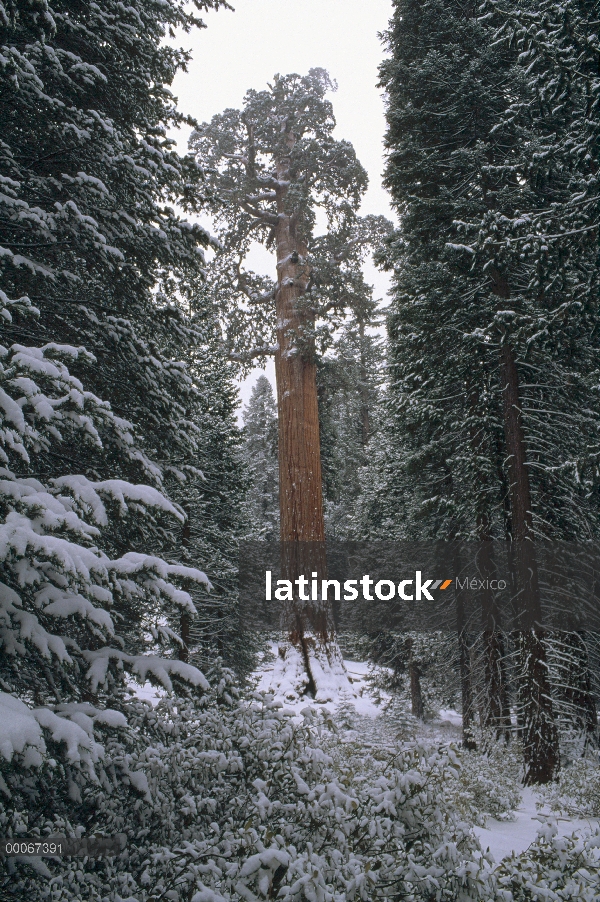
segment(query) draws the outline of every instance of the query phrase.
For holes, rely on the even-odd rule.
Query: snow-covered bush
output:
[[[502,820],[511,820],[521,800],[522,776],[522,750],[517,742],[507,744],[488,736],[486,742],[482,744],[481,750],[472,751],[462,748],[457,751],[460,767],[450,789],[458,811],[470,822],[485,826],[486,818],[490,816]]]
[[[416,747],[402,751],[395,760],[372,758],[366,771],[358,753],[343,748],[319,715],[306,708],[301,723],[270,697],[257,694],[238,700],[227,673],[211,678],[212,687],[202,698],[169,698],[153,710],[134,701],[128,713],[130,726],[115,729],[115,738],[104,745],[108,769],[132,785],[117,789],[118,782],[87,786],[79,812],[87,812],[86,829],[128,833],[128,847],[115,859],[45,861],[46,876],[33,872],[24,861],[15,864],[11,880],[23,899],[126,899],[138,902],[160,899],[205,901],[274,899],[347,901],[404,897],[415,901],[493,899],[491,867],[468,828],[454,812],[446,787],[458,764],[454,753]],[[144,748],[140,734],[151,738]]]
[[[600,763],[597,752],[593,758],[589,755],[573,761],[561,770],[556,781],[540,789],[541,795],[540,806],[547,805],[554,811],[567,814],[576,817],[600,817]]]
[[[582,835],[559,837],[556,824],[549,820],[538,832],[538,839],[521,854],[514,854],[504,859],[496,873],[498,884],[496,899],[506,902],[578,902],[597,902],[600,883],[600,829]]]

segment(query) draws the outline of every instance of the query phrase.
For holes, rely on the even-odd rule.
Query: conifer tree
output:
[[[203,229],[184,220],[173,208],[197,204],[200,172],[192,157],[180,158],[167,129],[187,121],[167,88],[177,71],[186,65],[187,54],[163,43],[166,34],[203,25],[194,11],[216,7],[221,3],[193,3],[73,4],[41,1],[10,4],[0,24],[6,54],[3,58],[3,141],[6,183],[0,203],[2,230],[2,287],[7,297],[29,297],[40,313],[35,319],[4,321],[4,343],[82,345],[88,351],[71,357],[70,370],[101,398],[109,400],[136,449],[131,454],[100,421],[97,427],[105,452],[92,454],[86,442],[52,447],[38,458],[39,472],[50,478],[78,472],[93,480],[119,477],[150,483],[186,505],[188,521],[193,516],[195,540],[206,543],[187,558],[215,563],[215,574],[227,571],[228,594],[234,595],[235,538],[240,508],[230,498],[242,488],[241,461],[236,459],[232,376],[223,365],[214,338],[213,314],[207,305],[193,313],[182,305],[198,278],[209,236]],[[192,525],[159,519],[119,526],[103,535],[104,551],[117,557],[129,551],[154,552],[179,561]],[[191,483],[202,483],[200,494],[192,492]]]
[[[185,418],[193,388],[178,359],[164,352],[175,337],[186,343],[185,324],[175,304],[163,302],[155,290],[162,275],[178,280],[197,272],[209,235],[174,212],[173,202],[186,206],[201,175],[193,160],[178,157],[166,130],[185,121],[167,87],[188,56],[164,44],[164,35],[178,27],[188,30],[202,23],[190,9],[206,9],[218,3],[143,2],[103,4],[37,0],[33,3],[10,3],[4,10],[0,24],[3,59],[2,139],[5,183],[0,205],[2,229],[2,287],[8,298],[28,297],[41,313],[35,322],[6,324],[6,342],[35,339],[85,346],[95,357],[93,365],[85,357],[73,362],[74,371],[99,397],[110,398],[114,411],[134,425],[139,451],[154,460],[153,481],[159,485],[173,458],[184,468],[193,458],[197,427]],[[140,478],[141,466],[114,453],[110,473]],[[93,467],[82,446],[70,448],[71,467],[81,473]],[[60,469],[62,461],[49,457],[43,463],[50,473]]]
[[[368,179],[349,142],[333,140],[335,122],[331,104],[324,96],[334,86],[324,69],[312,69],[307,76],[276,76],[267,91],[247,91],[242,111],[229,109],[194,131],[189,143],[205,172],[206,184],[224,247],[215,262],[213,283],[228,325],[226,341],[231,357],[243,363],[275,356],[278,406],[280,537],[285,553],[284,570],[292,581],[305,572],[325,573],[323,507],[315,356],[320,343],[348,308],[360,311],[368,297],[359,265],[366,251],[387,228],[382,218],[356,215]],[[310,661],[314,649],[328,658],[333,625],[325,605],[305,606],[290,598],[290,653],[301,654],[310,692],[318,692]],[[277,281],[258,277],[244,268],[245,258],[253,239],[275,249]],[[316,234],[316,213],[324,212],[328,227],[324,235]]]
[[[127,674],[143,682],[149,677],[171,690],[178,682],[208,688],[203,675],[181,657],[180,621],[197,613],[193,601],[207,597],[208,578],[194,566],[183,565],[179,539],[188,524],[175,489],[184,479],[199,478],[198,459],[221,441],[229,452],[234,430],[223,427],[230,410],[212,420],[208,407],[202,411],[198,383],[208,390],[205,401],[234,404],[224,373],[195,372],[182,360],[181,347],[205,340],[170,292],[158,291],[160,282],[179,286],[197,273],[209,235],[175,215],[168,202],[186,203],[186,192],[200,175],[194,162],[177,157],[166,129],[184,120],[166,86],[187,56],[161,44],[168,29],[202,24],[184,3],[78,4],[39,1],[3,5],[0,12],[4,187],[0,202],[2,228],[0,314],[2,325],[0,411],[2,605],[2,703],[15,727],[5,747],[11,788],[23,781],[23,767],[53,767],[51,749],[72,801],[87,779],[96,779],[103,755],[96,730],[127,727]],[[218,476],[222,489],[240,477],[240,463]],[[32,813],[42,797],[35,781],[29,783]],[[233,552],[221,545],[231,572]],[[206,515],[206,501],[195,523]],[[200,526],[204,541],[211,530]],[[196,9],[219,5],[198,3]]]
[[[424,537],[509,538],[523,560],[518,568],[529,625],[539,620],[539,594],[531,552],[534,537],[565,538],[595,535],[598,527],[595,450],[597,422],[585,399],[596,390],[586,374],[597,371],[595,341],[597,259],[586,250],[594,231],[594,184],[587,174],[591,128],[584,123],[594,102],[592,69],[581,77],[581,90],[565,90],[566,81],[579,70],[560,73],[565,46],[593,38],[589,25],[575,25],[575,4],[551,17],[545,5],[416,4],[399,1],[388,37],[392,57],[382,65],[382,81],[388,93],[389,157],[386,179],[400,213],[401,229],[389,243],[388,265],[395,270],[396,291],[389,325],[392,385],[390,391],[391,437],[384,460],[397,494],[415,482],[407,512]],[[533,782],[550,780],[557,762],[557,739],[551,707],[544,644],[535,629],[525,629],[522,653],[525,714],[527,777]],[[569,231],[559,222],[561,209],[567,214],[572,199],[581,231],[582,252],[567,252],[565,243],[541,227],[545,210],[557,216],[557,235]],[[554,90],[557,100],[571,105],[567,114],[560,102],[549,119],[546,104]],[[387,492],[372,485],[371,503]],[[551,155],[561,159],[555,170],[547,166]]]
[[[268,540],[278,540],[279,530],[278,465],[277,440],[277,407],[270,381],[265,375],[260,375],[253,387],[251,397],[243,413],[244,431],[243,457],[251,478],[251,488],[248,495],[249,512],[256,529],[257,535]]]

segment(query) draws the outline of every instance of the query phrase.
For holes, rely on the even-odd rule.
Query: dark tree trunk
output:
[[[463,746],[469,750],[476,750],[476,745],[473,728],[473,694],[470,651],[468,634],[465,614],[464,589],[458,588],[455,580],[455,594],[457,618],[457,632],[459,656],[459,667],[461,691],[462,726],[462,736]],[[460,561],[457,560],[456,572],[461,573]]]
[[[178,659],[184,662],[189,662],[190,627],[191,623],[191,617],[188,611],[183,610],[180,619],[180,637],[183,643],[178,652]],[[182,548],[184,552],[184,556],[189,547],[191,534],[189,511],[186,510],[186,520],[183,526],[182,533]]]
[[[504,657],[504,645],[501,633],[501,613],[497,604],[494,592],[489,583],[494,579],[493,558],[493,547],[490,524],[489,495],[486,490],[488,475],[481,462],[493,455],[496,449],[489,447],[486,430],[479,428],[482,418],[480,391],[474,388],[469,394],[470,440],[475,461],[475,479],[480,487],[477,503],[477,533],[479,541],[477,560],[478,573],[483,587],[478,589],[478,598],[481,608],[481,625],[483,633],[484,663],[481,721],[483,726],[494,730],[498,739],[502,735],[508,738],[510,723],[510,714],[506,681],[506,667]]]
[[[533,542],[532,515],[529,473],[526,461],[526,448],[522,422],[519,378],[514,351],[509,343],[504,343],[500,350],[500,375],[503,398],[503,416],[506,447],[511,508],[511,528],[521,627],[518,638],[519,660],[519,691],[523,726],[522,735],[524,748],[526,784],[545,784],[552,780],[559,766],[558,734],[556,727],[547,670],[546,653],[541,625],[541,608],[537,564]]]
[[[505,643],[501,632],[496,629],[484,632],[485,658],[485,680],[487,696],[484,717],[484,725],[495,731],[496,737],[508,739],[510,735],[510,709],[508,699],[505,657]]]
[[[408,657],[408,672],[410,685],[411,703],[411,712],[413,716],[421,720],[424,718],[424,707],[422,698],[421,679],[421,668],[419,662],[415,659],[414,654],[413,640],[410,637],[407,641]]]
[[[482,540],[479,550],[478,559],[479,576],[485,585],[480,591],[484,653],[484,678],[485,694],[482,721],[483,725],[495,731],[497,738],[503,736],[508,739],[510,728],[510,714],[506,678],[505,646],[502,631],[501,613],[493,591],[489,586],[494,577],[494,571],[492,555],[492,546],[486,521],[479,530]]]

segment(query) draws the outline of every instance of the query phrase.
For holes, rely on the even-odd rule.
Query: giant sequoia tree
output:
[[[224,247],[216,259],[211,281],[228,325],[226,339],[230,356],[244,363],[274,355],[278,398],[280,537],[292,556],[287,563],[290,578],[311,570],[325,570],[322,550],[314,557],[303,559],[300,547],[321,546],[325,539],[315,354],[346,310],[368,308],[370,296],[359,266],[365,251],[385,226],[381,219],[356,215],[368,178],[349,143],[332,138],[335,122],[331,104],[324,96],[333,86],[325,70],[314,69],[306,76],[276,76],[267,91],[247,91],[242,111],[229,109],[194,131],[189,143],[205,173],[206,186]],[[314,634],[326,645],[331,631],[327,614],[321,609],[302,614],[294,610],[291,639],[302,648],[311,690],[315,690],[304,631]],[[253,240],[275,249],[277,281],[256,276],[245,268],[245,259]],[[319,235],[318,213],[326,220],[326,231]]]
[[[222,226],[225,249],[216,286],[228,315],[227,339],[231,356],[242,361],[275,356],[279,410],[281,537],[284,542],[311,542],[324,540],[318,431],[315,356],[321,325],[334,315],[364,303],[365,289],[359,266],[366,245],[380,223],[356,215],[368,179],[349,142],[332,139],[335,120],[326,93],[333,85],[324,70],[314,70],[307,76],[276,76],[268,91],[248,91],[242,111],[227,110],[195,131],[189,142],[204,170],[217,222]],[[242,267],[252,239],[275,250],[277,277],[276,283],[254,276]],[[320,209],[327,219],[327,231],[319,236],[316,217]]]

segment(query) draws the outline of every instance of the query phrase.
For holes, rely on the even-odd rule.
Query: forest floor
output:
[[[278,695],[284,708],[299,715],[307,706],[314,705],[328,715],[334,723],[340,742],[360,743],[367,755],[370,749],[396,754],[401,742],[417,742],[434,745],[461,742],[462,718],[455,710],[440,710],[436,717],[421,722],[413,719],[408,710],[403,711],[396,706],[388,693],[374,687],[371,667],[368,663],[344,660],[352,690],[338,700],[319,703],[307,701],[306,697],[293,699],[277,685],[277,650],[275,645],[272,655],[268,655],[256,674],[257,689]],[[497,862],[512,852],[518,854],[527,849],[551,818],[560,836],[586,833],[598,825],[598,818],[575,818],[563,812],[551,811],[539,791],[534,788],[519,786],[520,804],[503,819],[485,816],[484,825],[472,825],[482,847],[490,851]]]

